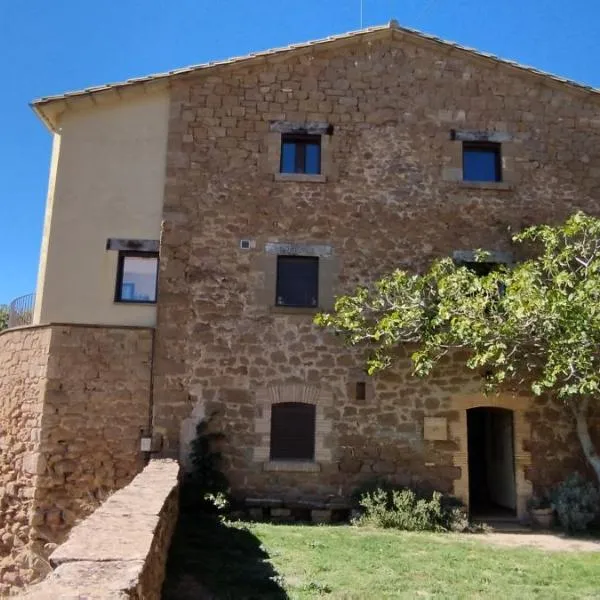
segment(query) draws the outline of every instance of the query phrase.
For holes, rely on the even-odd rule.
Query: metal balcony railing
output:
[[[32,324],[35,301],[35,294],[29,294],[17,298],[12,301],[9,306],[8,328],[24,326]]]

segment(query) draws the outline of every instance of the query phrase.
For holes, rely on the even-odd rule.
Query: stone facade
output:
[[[148,329],[51,325],[10,330],[0,334],[0,358],[4,367],[0,379],[0,425],[2,429],[2,459],[0,463],[2,494],[0,519],[3,563],[0,572],[1,591],[26,583],[46,570],[45,558],[57,543],[61,543],[76,520],[90,513],[113,491],[126,485],[144,465],[139,449],[142,432],[148,428],[150,409],[152,331]]]
[[[343,347],[338,338],[313,326],[314,309],[275,306],[278,256],[301,255],[318,259],[317,310],[331,309],[335,297],[398,267],[419,271],[437,256],[469,256],[476,247],[494,252],[495,259],[523,256],[510,242],[511,234],[532,223],[557,223],[577,209],[600,215],[600,94],[389,25],[340,38],[147,80],[122,98],[117,86],[36,102],[36,109],[53,128],[75,105],[115,124],[117,118],[94,112],[89,95],[120,104],[156,125],[170,94],[164,189],[141,187],[128,170],[101,182],[106,195],[133,198],[114,232],[114,206],[102,195],[95,207],[108,229],[105,234],[155,244],[156,229],[139,226],[151,214],[154,228],[158,214],[144,199],[163,197],[156,329],[105,325],[43,325],[0,333],[0,595],[31,580],[48,568],[44,559],[65,537],[75,521],[89,514],[108,494],[128,484],[144,465],[139,439],[153,434],[155,451],[185,460],[197,420],[214,414],[214,427],[224,432],[225,469],[237,496],[252,495],[257,508],[266,500],[282,519],[291,512],[283,500],[311,502],[315,520],[326,519],[360,483],[378,476],[453,493],[469,503],[468,410],[485,405],[512,411],[517,514],[522,517],[530,494],[585,466],[569,413],[548,398],[534,399],[527,390],[514,390],[489,399],[482,394],[480,373],[465,371],[461,353],[446,357],[432,376],[422,381],[411,377],[410,348],[401,348],[395,368],[372,379],[365,375],[362,353]],[[272,407],[289,401],[314,405],[314,460],[271,460]],[[113,305],[111,291],[117,255],[97,255],[92,243],[93,264],[113,265],[92,278],[111,282],[92,314],[94,322],[153,322],[154,306]],[[318,174],[280,173],[283,135],[300,131],[320,136],[321,169]],[[463,143],[482,139],[501,145],[502,181],[463,182]],[[89,186],[80,171],[62,160],[57,178]],[[142,97],[152,86],[161,92],[156,114],[144,111]],[[591,416],[592,435],[600,444],[600,413]],[[151,569],[139,575],[149,588],[156,588]],[[152,154],[160,162],[164,147],[157,141]],[[55,200],[64,209],[65,195]]]
[[[450,357],[429,380],[412,379],[407,352],[394,371],[368,381],[363,374],[361,356],[343,348],[335,337],[314,327],[310,312],[274,307],[269,244],[327,247],[328,293],[320,296],[320,307],[328,309],[332,298],[397,267],[420,270],[434,258],[476,248],[514,253],[510,233],[537,222],[558,222],[578,208],[600,214],[600,105],[597,95],[510,66],[392,28],[172,79],[161,257],[154,390],[154,432],[163,436],[165,453],[177,455],[182,421],[218,411],[217,425],[226,435],[226,467],[235,491],[268,494],[347,495],[358,482],[380,474],[459,493],[467,502],[465,409],[495,403],[482,395],[479,375],[462,371]],[[520,392],[501,404],[516,411],[518,513],[533,487],[554,481],[580,461],[572,423],[565,412]],[[265,456],[269,399],[280,389],[301,387],[327,401],[317,404],[321,419],[316,441],[322,456],[312,468],[302,465],[285,470],[269,468]],[[331,127],[324,138],[324,169],[318,177],[278,176],[281,123]],[[503,144],[504,182],[481,185],[461,181],[461,139],[482,131]],[[447,439],[424,440],[425,416],[447,419]],[[366,400],[356,400],[353,392],[358,381],[366,381]]]

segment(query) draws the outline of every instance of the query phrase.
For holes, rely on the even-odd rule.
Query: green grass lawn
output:
[[[430,598],[565,599],[600,598],[600,553],[549,552],[528,548],[501,548],[455,534],[434,534],[371,530],[349,526],[300,526],[245,523],[226,526],[199,516],[182,514],[170,555],[163,598],[167,600],[236,599],[292,600],[323,598],[334,600],[404,598]]]

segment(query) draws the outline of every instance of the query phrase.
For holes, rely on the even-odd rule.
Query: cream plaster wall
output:
[[[166,89],[151,95],[141,96],[103,106],[64,113],[54,142],[46,213],[40,260],[34,324],[54,322],[154,326],[157,310],[154,305],[114,304],[114,297],[118,252],[106,250],[106,240],[110,238],[160,239],[168,123],[169,96]]]

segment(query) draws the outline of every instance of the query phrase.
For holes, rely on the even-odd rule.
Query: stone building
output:
[[[364,374],[362,357],[313,325],[314,312],[331,308],[334,297],[399,266],[419,270],[441,255],[468,262],[478,247],[491,251],[494,261],[518,260],[509,233],[535,223],[558,222],[577,209],[600,214],[600,94],[596,90],[391,24],[385,26],[225,61],[36,100],[32,107],[54,136],[47,206],[33,324],[0,334],[0,352],[9,365],[0,378],[0,421],[11,461],[0,466],[5,491],[0,510],[15,524],[0,531],[3,554],[13,556],[33,544],[43,548],[61,538],[90,501],[130,480],[151,452],[185,459],[196,421],[210,414],[223,434],[226,469],[234,492],[243,497],[343,499],[360,483],[379,475],[456,494],[476,512],[495,507],[522,518],[528,496],[574,469],[585,469],[571,419],[550,398],[534,399],[528,392],[485,398],[479,375],[462,369],[450,358],[426,381],[412,378],[408,350],[396,370],[371,379]],[[21,571],[5,568],[4,580],[22,577]]]

